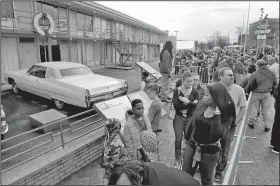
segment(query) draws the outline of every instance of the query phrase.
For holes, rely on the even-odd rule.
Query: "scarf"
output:
[[[182,85],[177,89],[181,92],[182,92],[185,98],[188,98],[192,91],[192,87],[191,87],[188,89],[186,89],[184,85]]]

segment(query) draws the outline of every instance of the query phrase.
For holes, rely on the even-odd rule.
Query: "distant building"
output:
[[[267,28],[265,29],[269,30],[269,33],[265,33],[266,37],[265,44],[270,46],[276,49],[279,49],[279,18],[269,18],[265,19],[259,20],[249,25],[249,34],[247,40],[247,47],[245,48],[257,48],[257,37],[258,33],[257,33],[259,29],[258,26],[261,25],[267,24]],[[263,42],[259,42],[260,47],[262,45],[263,47],[264,40]]]

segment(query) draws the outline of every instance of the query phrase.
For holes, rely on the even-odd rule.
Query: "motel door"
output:
[[[33,65],[39,62],[38,57],[37,49],[36,45],[35,40],[34,38],[19,38],[19,60],[21,69],[24,69],[29,68]]]

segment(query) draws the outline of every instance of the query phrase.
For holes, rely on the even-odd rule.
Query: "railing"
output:
[[[59,147],[65,148],[65,145],[81,137],[99,129],[103,127],[103,124],[100,126],[94,128],[77,136],[67,140],[65,140],[66,135],[65,137],[64,133],[68,131],[70,132],[70,135],[74,133],[97,123],[103,120],[104,119],[98,119],[92,122],[87,123],[83,126],[73,129],[73,125],[82,124],[80,123],[94,117],[99,116],[99,114],[94,114],[85,118],[76,121],[71,123],[67,129],[63,130],[63,122],[75,118],[88,114],[92,113],[95,111],[92,109],[87,111],[68,117],[64,118],[58,121],[52,122],[45,125],[29,131],[20,134],[6,139],[1,141],[1,147],[3,143],[9,142],[12,140],[43,129],[52,125],[59,123],[59,132],[55,134],[54,135],[52,131],[37,137],[34,137],[30,139],[20,143],[7,148],[3,150],[1,148],[1,153],[4,153],[20,147],[31,142],[47,136],[50,136],[50,140],[47,141],[33,147],[22,152],[16,154],[10,157],[3,160],[1,160],[1,164],[6,163],[20,156],[39,148],[51,143],[55,141],[53,137],[60,136],[61,142],[60,144],[27,159],[16,164],[1,171],[1,173],[3,173],[7,171],[34,159],[55,149]]]
[[[227,167],[224,179],[222,183],[222,185],[234,185],[239,161],[243,145],[244,141],[246,137],[245,137],[247,126],[247,122],[249,114],[249,110],[251,102],[251,99],[252,93],[250,93],[246,108],[245,117],[244,116],[238,132],[236,142],[232,152],[231,157],[229,161],[229,163]]]

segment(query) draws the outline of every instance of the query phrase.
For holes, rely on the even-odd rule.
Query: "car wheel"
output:
[[[61,109],[64,107],[65,103],[62,101],[55,99],[54,98],[54,103],[56,107],[56,108]]]
[[[13,93],[17,94],[21,91],[20,90],[16,83],[14,82],[12,85],[12,89]]]

